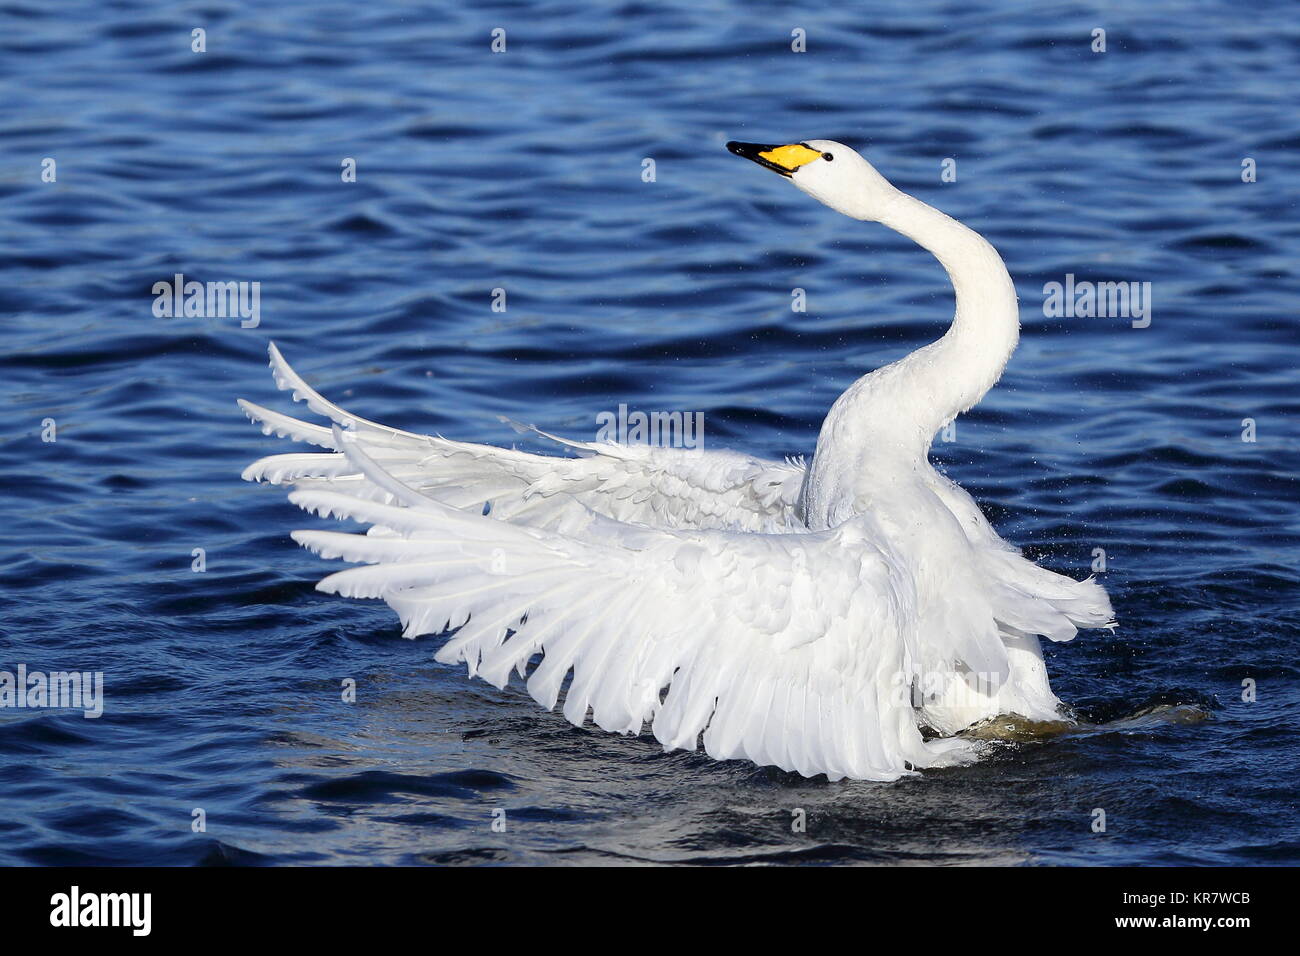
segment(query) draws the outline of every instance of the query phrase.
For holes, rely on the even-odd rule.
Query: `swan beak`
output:
[[[787,145],[767,145],[732,141],[727,143],[728,150],[734,154],[755,162],[788,178],[802,166],[820,157],[821,154],[802,143]]]

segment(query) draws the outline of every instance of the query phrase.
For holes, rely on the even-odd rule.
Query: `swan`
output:
[[[781,175],[803,192],[852,219],[877,222],[914,240],[942,263],[955,290],[955,319],[940,339],[857,380],[833,402],[810,460],[767,461],[736,452],[569,440],[532,429],[565,452],[553,457],[402,431],[358,417],[323,398],[291,368],[273,342],[268,349],[275,383],[330,424],[311,424],[240,399],[241,408],[265,432],[325,449],[264,457],[244,470],[243,479],[291,486],[289,501],[311,513],[368,524],[368,531],[298,530],[291,537],[320,556],[354,564],[319,581],[318,590],[347,597],[382,599],[399,615],[405,637],[444,635],[435,657],[503,688],[514,670],[537,702],[581,727],[588,717],[606,731],[639,735],[647,722],[665,750],[702,748],[716,760],[743,759],[803,775],[883,781],[979,759],[979,733],[960,732],[1002,714],[1058,724],[1070,719],[1050,686],[1039,640],[1069,641],[1081,627],[1113,627],[1108,595],[1093,578],[1080,581],[1040,568],[999,537],[970,495],[934,468],[927,456],[935,432],[978,401],[998,380],[1019,339],[1017,299],[1007,268],[991,244],[966,226],[894,187],[854,149],[827,139],[781,145],[728,142],[728,150]]]

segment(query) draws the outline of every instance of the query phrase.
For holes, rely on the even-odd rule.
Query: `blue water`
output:
[[[0,669],[104,671],[106,706],[99,720],[66,710],[0,710],[0,863],[837,862],[1300,863],[1297,393],[1300,24],[1287,3],[1005,4],[789,4],[730,1],[649,4],[55,3],[27,0],[0,6],[0,311],[4,315]],[[1004,536],[1053,569],[1083,577],[1101,548],[1120,626],[1048,649],[1054,685],[1099,731],[1000,747],[986,762],[884,785],[807,779],[581,728],[432,660],[434,640],[403,641],[387,608],[315,593],[324,565],[287,539],[306,520],[276,491],[239,482],[244,464],[279,447],[243,420],[238,395],[288,411],[264,365],[270,340],[324,393],[371,419],[464,439],[532,447],[497,415],[590,439],[600,410],[702,410],[708,445],[770,456],[811,452],[824,410],[853,378],[938,336],[952,312],[940,266],[900,236],[838,216],[722,148],[728,138],[768,142],[830,137],[858,147],[896,184],[981,230],[1004,254],[1022,297],[1023,340],[1000,385],[935,452],[947,472],[975,494]],[[190,279],[261,282],[261,322],[153,316],[152,285],[179,272]],[[1045,317],[1043,285],[1066,278],[1151,282],[1153,319]],[[207,29],[207,53],[190,52],[192,28]],[[793,288],[807,290],[808,313],[791,312]],[[1093,28],[1107,29],[1107,52],[1089,50]],[[807,53],[790,52],[792,29],[807,31]],[[492,312],[491,289],[507,289],[508,311]],[[506,53],[489,52],[494,27],[506,29]],[[357,160],[357,182],[340,181],[343,158]],[[807,811],[807,833],[791,832],[792,809]],[[1241,182],[1245,157],[1257,161],[1258,182]],[[356,704],[339,699],[345,678],[357,681]],[[1153,707],[1166,719],[1124,721]]]

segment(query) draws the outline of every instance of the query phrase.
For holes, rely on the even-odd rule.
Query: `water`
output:
[[[4,313],[1,668],[103,670],[107,708],[97,721],[69,711],[0,711],[0,863],[794,862],[1300,863],[1297,799],[1297,345],[1296,92],[1300,28],[1284,5],[1082,4],[816,5],[794,13],[781,3],[415,5],[213,1],[201,3],[8,3],[0,14],[0,298]],[[432,661],[433,641],[402,641],[388,609],[314,593],[323,565],[286,538],[305,519],[277,492],[238,481],[244,463],[277,447],[242,419],[237,395],[287,411],[264,366],[269,339],[323,392],[372,419],[475,441],[522,443],[497,415],[588,438],[600,410],[703,410],[708,444],[769,456],[810,452],[825,408],[854,377],[937,336],[952,312],[941,268],[900,236],[840,217],[722,149],[727,138],[776,143],[819,136],[858,145],[892,181],[978,228],[1002,250],[1022,294],[1023,342],[1002,383],[935,455],[980,500],[1003,534],[1052,569],[1084,576],[1100,547],[1121,627],[1049,649],[1054,685],[1097,728],[1052,740],[1001,744],[986,762],[885,785],[811,780],[584,729]],[[261,322],[152,316],[152,285],[179,272],[192,279],[261,282]],[[1043,285],[1066,278],[1152,282],[1152,319],[1044,317]],[[1089,51],[1092,28],[1107,28],[1107,53]],[[207,28],[207,53],[190,52],[193,27]],[[793,28],[806,29],[808,53],[789,52]],[[493,27],[506,28],[506,53],[488,51]],[[1258,183],[1241,182],[1242,158],[1257,160]],[[807,290],[808,313],[790,311],[793,288]],[[357,160],[358,182],[340,182],[343,158]],[[57,183],[40,182],[43,158],[57,160]],[[792,809],[807,811],[807,833],[791,833]],[[356,704],[339,700],[344,678],[358,682]],[[943,159],[956,158],[957,182],[940,182]],[[489,308],[496,287],[508,290],[508,312]],[[1093,808],[1107,811],[1107,833],[1092,833]],[[508,832],[491,832],[494,809],[507,811]]]

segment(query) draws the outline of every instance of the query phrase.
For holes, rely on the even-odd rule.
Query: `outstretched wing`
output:
[[[741,758],[810,775],[888,780],[919,768],[966,759],[972,745],[958,740],[923,741],[909,697],[917,663],[914,584],[868,515],[829,531],[810,533],[793,513],[804,469],[716,452],[689,460],[655,450],[578,444],[579,458],[554,459],[411,434],[354,417],[311,391],[271,349],[278,382],[335,423],[328,429],[240,402],[264,430],[317,444],[329,453],[273,456],[251,465],[244,477],[294,484],[290,499],[308,511],[369,524],[367,532],[295,531],[294,539],[321,555],[359,564],[326,577],[318,588],[350,597],[383,599],[399,614],[406,635],[448,634],[437,659],[465,663],[470,672],[503,687],[512,669],[524,677],[534,699],[580,725],[588,716],[606,730],[637,734],[646,722],[666,748],[703,748],[717,759]]]
[[[803,774],[890,780],[917,768],[961,759],[972,745],[958,740],[922,741],[911,710],[906,624],[914,615],[910,585],[878,542],[868,519],[855,519],[829,532],[792,534],[652,529],[609,521],[590,539],[460,511],[397,480],[363,449],[363,440],[334,426],[331,443],[383,498],[318,487],[294,490],[289,499],[309,512],[371,524],[371,532],[295,531],[294,539],[324,557],[362,563],[324,578],[317,588],[350,597],[383,599],[399,614],[406,636],[451,633],[436,658],[467,664],[469,672],[502,687],[515,669],[539,704],[553,709],[563,693],[565,718],[580,726],[588,715],[605,730],[637,734],[647,721],[665,748],[695,749],[702,735],[705,752],[717,759],[743,758]]]
[[[350,430],[366,455],[404,483],[430,497],[459,509],[490,505],[496,518],[547,527],[569,527],[590,512],[651,527],[775,531],[802,529],[797,502],[807,469],[799,461],[773,462],[731,452],[570,441],[537,433],[564,446],[578,457],[550,457],[402,431],[362,419],[329,402],[308,386],[271,344],[270,357],[276,383],[315,412]],[[283,483],[310,480],[351,492],[366,482],[337,450],[330,429],[301,421],[241,400],[241,408],[266,431],[329,449],[335,453],[275,455],[253,463],[243,474],[246,479]]]

